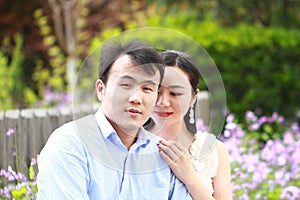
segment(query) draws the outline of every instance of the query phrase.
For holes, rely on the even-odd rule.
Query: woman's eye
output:
[[[178,96],[183,95],[181,93],[171,92],[171,95],[174,96]]]
[[[144,87],[144,91],[149,92],[155,91],[151,88],[149,87],[148,87]]]

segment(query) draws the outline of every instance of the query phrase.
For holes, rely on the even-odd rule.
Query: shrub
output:
[[[24,68],[22,67],[24,60],[23,51],[22,53],[23,41],[21,34],[16,34],[13,39],[15,44],[14,47],[12,47],[6,44],[8,39],[9,38],[4,38],[3,45],[0,49],[0,99],[1,103],[0,106],[0,110],[5,110],[15,108],[21,108],[27,105],[36,101],[36,96],[32,90],[28,86],[24,78]],[[11,56],[12,57],[8,56],[7,50],[12,52]]]
[[[300,110],[298,101],[300,98],[300,84],[299,80],[300,68],[300,43],[299,30],[286,29],[275,27],[264,27],[252,25],[242,24],[235,27],[225,28],[212,21],[208,20],[203,21],[198,18],[199,11],[182,9],[178,12],[174,13],[170,12],[162,18],[156,13],[145,18],[143,26],[163,27],[179,31],[192,38],[205,48],[218,67],[224,82],[226,90],[228,106],[230,110],[241,118],[248,109],[255,111],[255,113],[269,115],[276,111],[288,118],[295,118],[295,112]],[[203,83],[201,89],[206,89]]]
[[[298,123],[292,123],[288,126],[285,125],[283,118],[275,113],[270,117],[264,116],[258,117],[254,116],[252,111],[248,111],[243,122],[248,121],[255,122],[248,124],[241,124],[237,118],[232,113],[227,116],[223,135],[219,138],[224,142],[228,149],[231,163],[232,185],[232,190],[234,199],[285,199],[290,200],[297,199],[300,194],[300,128]],[[15,171],[10,167],[6,170],[0,169],[0,199],[36,199],[36,195],[38,191],[36,183],[36,160],[34,157],[29,167],[28,174],[22,174]],[[275,122],[275,131],[283,131],[280,138],[272,138],[270,137],[266,140],[260,141],[260,138],[250,134],[252,130],[251,125],[261,120],[259,119],[268,119],[263,124],[273,127]],[[10,129],[6,132],[8,136],[14,134],[15,129]],[[264,126],[260,126],[257,131],[263,135],[264,129],[259,129]],[[198,128],[207,128],[202,125],[197,121]]]

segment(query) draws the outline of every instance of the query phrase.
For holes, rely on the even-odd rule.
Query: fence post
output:
[[[17,140],[17,143],[19,151],[18,161],[19,163],[19,171],[24,172],[28,170],[28,165],[30,161],[30,157],[31,148],[33,148],[33,147],[32,143],[36,142],[34,137],[32,137],[32,130],[34,129],[33,118],[33,110],[31,109],[25,109],[20,111],[19,122],[19,127],[18,125],[19,133]]]
[[[73,120],[73,117],[71,109],[68,107],[66,108],[60,109],[59,116],[58,125],[60,126],[64,124],[65,123],[69,122]]]
[[[3,126],[4,133],[3,131],[4,138],[2,135],[1,145],[2,143],[0,151],[3,156],[1,156],[2,160],[2,164],[7,168],[7,166],[12,166],[17,172],[19,169],[17,157],[19,153],[17,148],[17,138],[18,138],[20,134],[19,121],[20,111],[18,110],[9,110],[4,113]],[[11,129],[15,131],[12,135],[8,136],[6,134],[9,129]]]
[[[38,150],[32,154],[37,154],[39,153],[46,142],[48,138],[51,133],[51,128],[50,121],[47,114],[47,110],[45,109],[34,109],[34,117],[33,119],[34,123],[34,127],[33,134],[38,137],[34,140],[36,140],[36,147],[34,147]],[[37,155],[31,155],[35,157]]]
[[[4,139],[6,136],[4,128],[4,112],[0,112],[0,170],[3,165],[4,167],[3,162],[3,160],[5,156],[3,152],[3,148],[2,150],[4,144],[1,143],[4,143]]]

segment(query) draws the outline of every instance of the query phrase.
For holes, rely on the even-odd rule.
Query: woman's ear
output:
[[[199,93],[199,89],[196,89],[195,93],[192,98],[190,105],[190,107],[194,107],[193,106],[197,100],[198,95]]]
[[[99,101],[102,101],[103,99],[104,90],[105,86],[102,80],[98,79],[95,84],[96,92],[97,92],[97,96]]]

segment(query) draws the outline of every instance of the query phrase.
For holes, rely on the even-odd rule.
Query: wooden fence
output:
[[[75,112],[70,108],[65,108],[61,109],[59,108],[37,109],[11,110],[4,112],[0,112],[0,169],[7,169],[8,166],[12,166],[15,170],[23,173],[27,172],[31,159],[35,158],[45,144],[50,134],[58,127],[65,123],[74,119],[75,114],[77,119],[78,117],[93,113],[98,109],[99,105],[93,105],[91,106],[77,106]],[[210,120],[210,98],[208,92],[200,92],[196,108],[197,115],[208,125]]]

